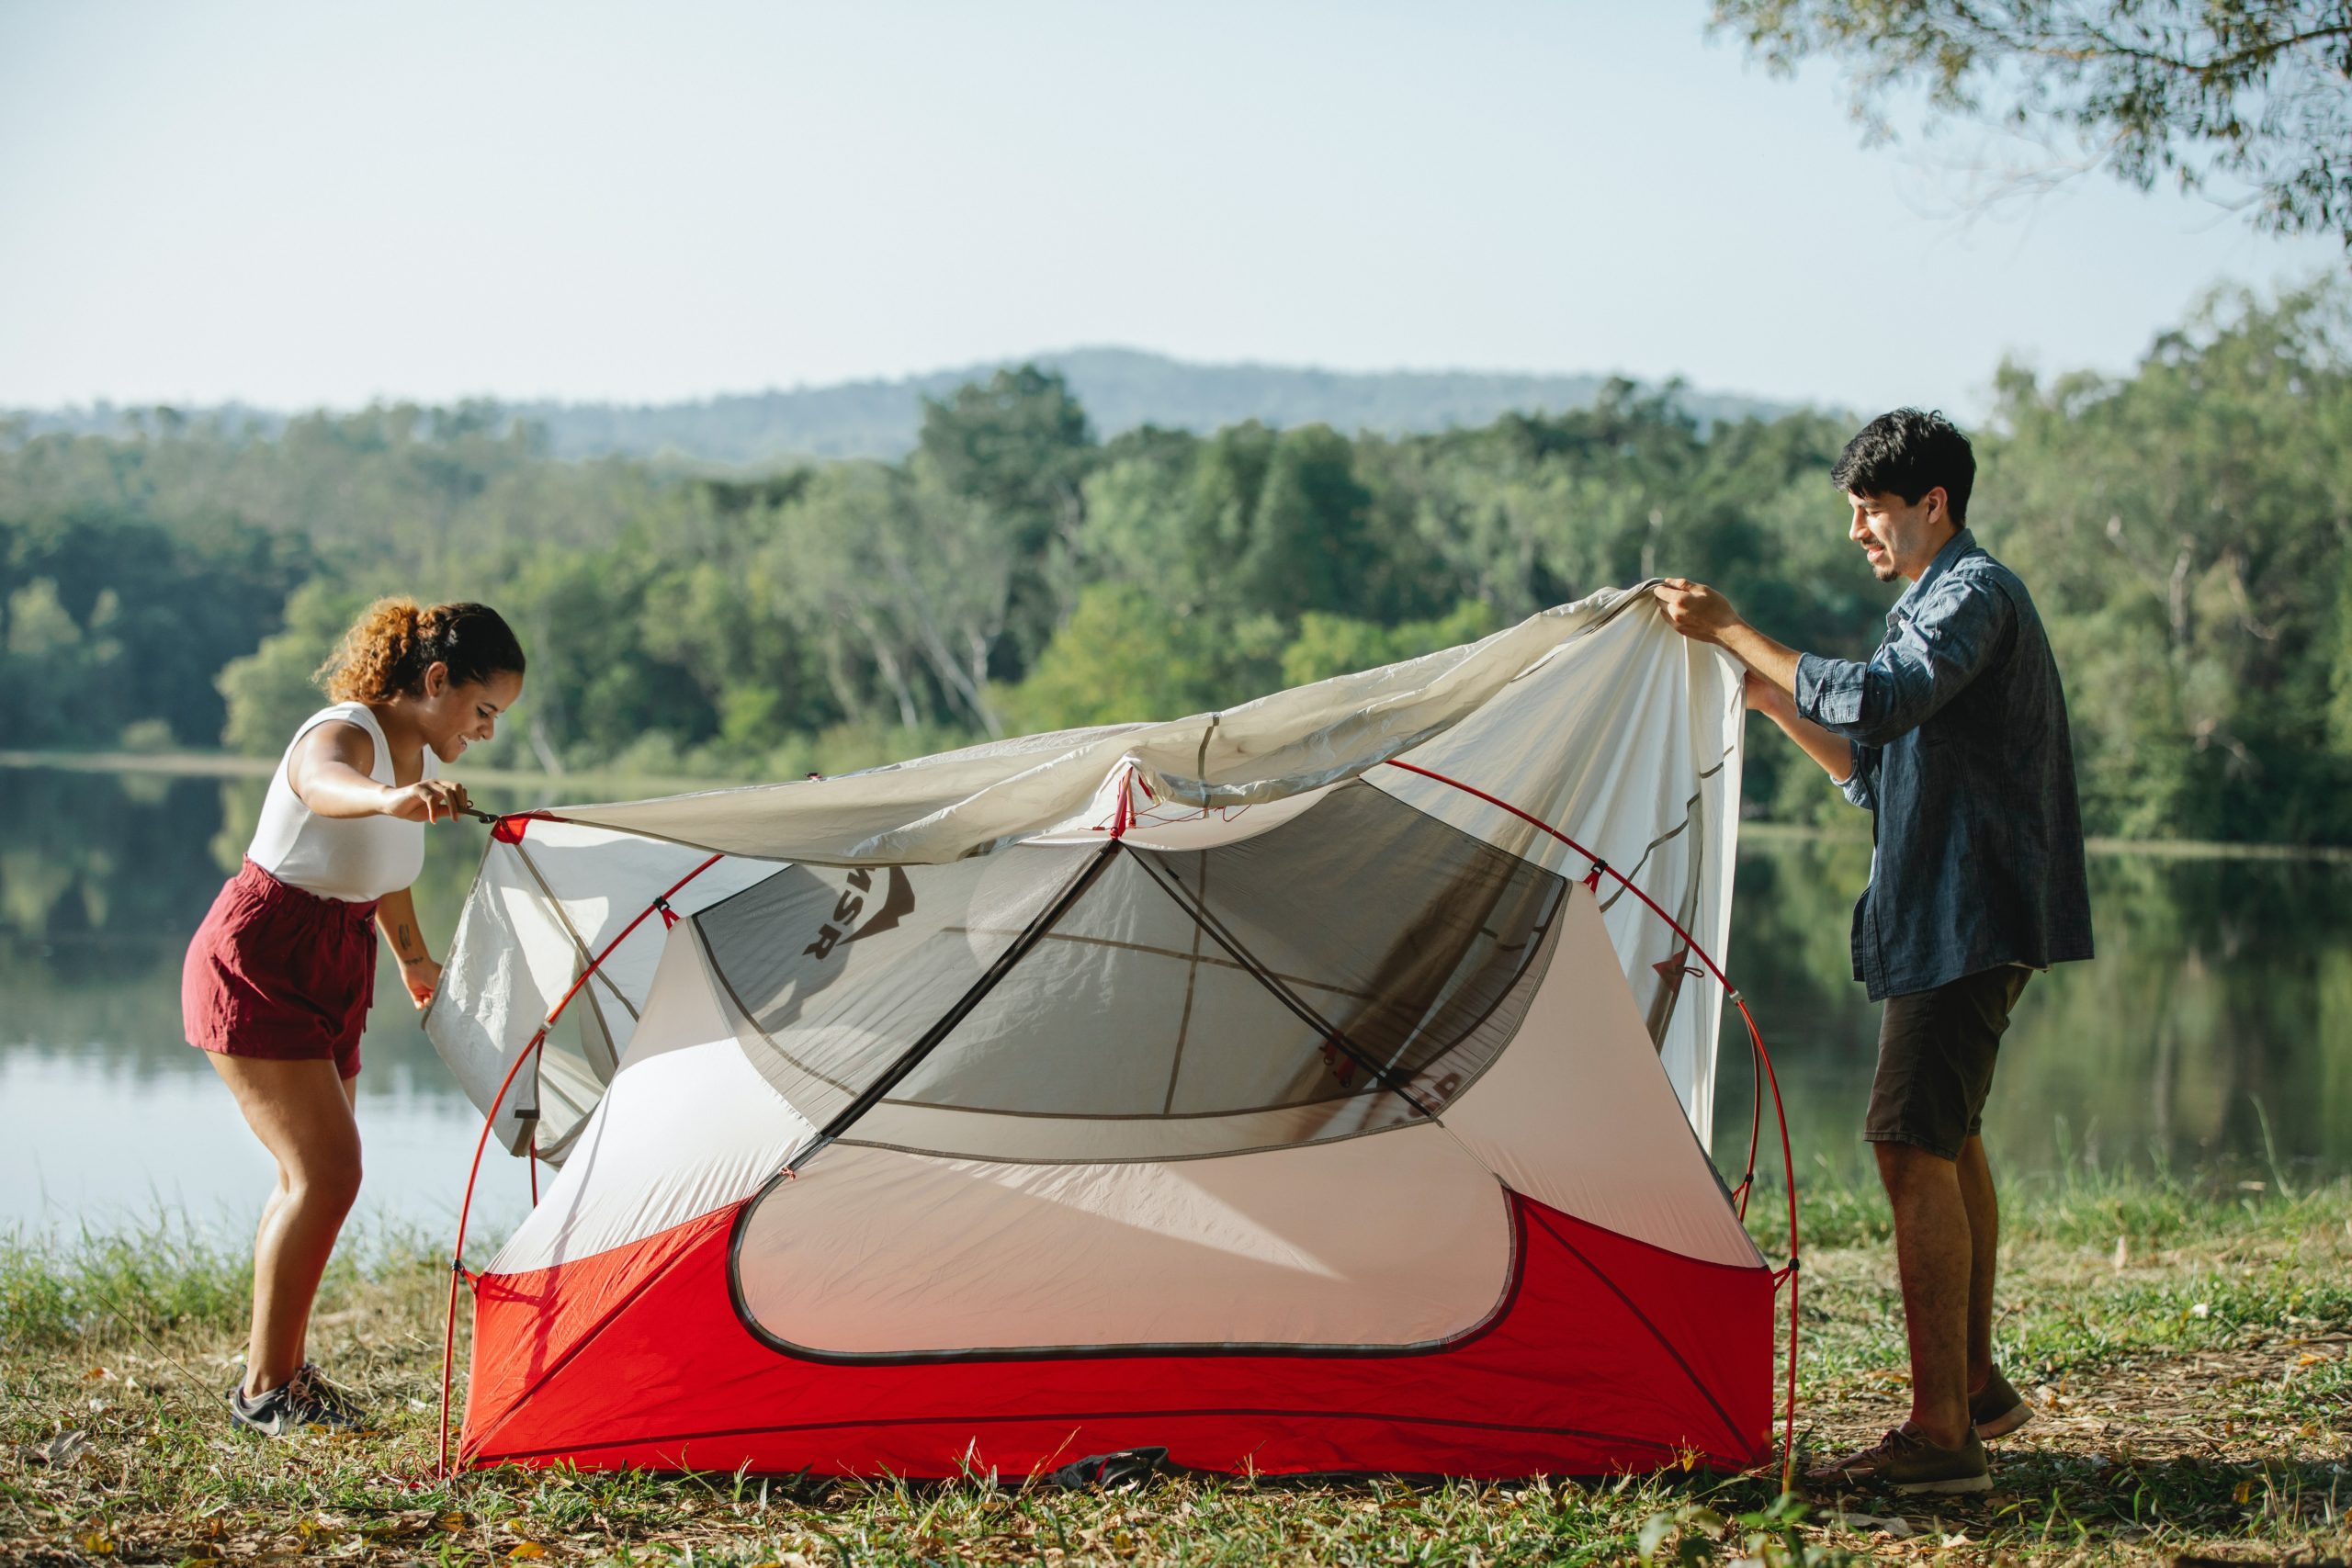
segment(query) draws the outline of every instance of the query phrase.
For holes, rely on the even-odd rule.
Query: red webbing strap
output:
[[[1092,831],[1106,831],[1113,840],[1123,839],[1128,830],[1139,820],[1132,799],[1133,790],[1141,783],[1139,770],[1135,764],[1129,763],[1119,784],[1119,795],[1109,824],[1093,827]],[[1145,784],[1147,797],[1156,799]]]
[[[437,1475],[446,1480],[449,1475],[448,1432],[454,1353],[454,1325],[459,1280],[471,1284],[476,1278],[464,1269],[461,1259],[472,1200],[487,1141],[505,1095],[526,1060],[535,1060],[543,1054],[545,1039],[566,1008],[618,946],[657,910],[669,914],[667,900],[724,856],[716,852],[660,895],[641,911],[592,959],[556,1004],[510,1066],[486,1112],[484,1125],[479,1136],[462,1201],[455,1247],[445,1335]],[[536,1207],[536,1131],[533,1127],[532,1181]]]
[[[1546,833],[1591,863],[1584,885],[1596,892],[1603,874],[1614,879],[1668,925],[1724,989],[1728,1000],[1737,1008],[1748,1032],[1754,1059],[1770,1086],[1779,1124],[1787,1187],[1790,1263],[1774,1276],[1775,1294],[1781,1279],[1788,1280],[1791,1297],[1782,1479],[1783,1491],[1790,1489],[1793,1475],[1797,1341],[1797,1269],[1800,1242],[1792,1155],[1776,1074],[1756,1021],[1743,996],[1689,931],[1644,890],[1594,852],[1558,829],[1518,807],[1467,784],[1422,766],[1391,758],[1386,764],[1453,787],[1508,813]],[[1744,1222],[1746,1190],[1753,1174],[1760,1122],[1760,1094],[1756,1104],[1747,1179],[1741,1183],[1740,1215]]]
[[[512,844],[521,843],[526,835],[532,821],[548,821],[570,823],[570,819],[543,809],[504,814],[493,814],[469,807],[461,810],[458,814],[490,826],[495,841]]]

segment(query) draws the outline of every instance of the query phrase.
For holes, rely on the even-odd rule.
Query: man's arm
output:
[[[1801,654],[1747,625],[1724,595],[1708,586],[1680,578],[1665,578],[1652,592],[1675,630],[1692,639],[1715,643],[1737,658],[1765,683],[1793,702]],[[1749,683],[1748,705],[1760,711],[1772,712],[1756,699],[1756,685]]]
[[[1793,691],[1803,656],[1739,620],[1724,596],[1686,580],[1670,579],[1653,592],[1676,630],[1700,640],[1714,641],[1749,666],[1743,689],[1747,706],[1766,715],[1830,776],[1852,805],[1875,810],[1875,790],[1859,744],[1836,734],[1802,715]]]
[[[1859,773],[1855,746],[1798,714],[1793,697],[1759,672],[1751,671],[1747,682],[1747,705],[1770,718],[1786,736],[1826,772],[1833,781],[1844,786]]]
[[[2005,644],[2013,614],[2007,595],[1989,584],[1957,585],[1950,593],[1939,587],[1931,604],[1921,605],[1905,635],[1882,646],[1867,663],[1800,654],[1747,626],[1725,598],[1710,587],[1669,578],[1653,591],[1675,628],[1686,636],[1723,646],[1793,701],[1796,713],[1833,736],[1868,746],[1883,746],[1924,723],[1990,664]]]

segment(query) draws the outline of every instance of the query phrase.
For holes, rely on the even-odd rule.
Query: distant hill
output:
[[[1556,412],[1591,404],[1608,378],[1593,375],[1536,375],[1462,371],[1345,372],[1251,364],[1197,364],[1129,348],[1084,348],[952,368],[900,379],[859,381],[663,404],[517,402],[503,407],[547,428],[552,451],[566,457],[623,455],[754,466],[798,457],[899,457],[913,446],[924,397],[939,398],[1008,366],[1030,362],[1062,372],[1104,437],[1147,423],[1204,432],[1253,418],[1281,427],[1322,422],[1348,433],[1365,430],[1392,434],[1486,424],[1505,412]],[[6,417],[28,430],[115,431],[125,427],[140,412],[100,406],[85,410],[20,412]],[[1685,390],[1680,401],[1702,423],[1784,413],[1786,406],[1745,398]],[[236,405],[222,410],[184,411],[190,419],[223,414],[227,426],[275,430],[286,416]]]

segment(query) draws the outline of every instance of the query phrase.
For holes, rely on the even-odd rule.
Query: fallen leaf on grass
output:
[[[1865,1513],[1844,1512],[1829,1515],[1826,1522],[1847,1529],[1863,1532],[1882,1531],[1895,1539],[1908,1538],[1915,1533],[1907,1519],[1900,1517],[1876,1517]]]
[[[527,1560],[542,1558],[547,1555],[546,1547],[537,1542],[526,1540],[519,1543],[510,1550],[507,1555],[510,1560]]]
[[[59,1467],[72,1464],[83,1456],[89,1445],[86,1432],[78,1428],[60,1433],[45,1442],[20,1446],[18,1453],[27,1465],[46,1465]]]

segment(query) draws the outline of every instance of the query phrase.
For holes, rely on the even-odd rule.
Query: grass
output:
[[[230,1433],[219,1404],[243,1335],[244,1258],[172,1224],[132,1234],[0,1242],[0,1562],[238,1562],[258,1561],[741,1564],[1182,1562],[1478,1563],[1664,1562],[1826,1562],[1880,1557],[1960,1562],[2344,1561],[2352,1548],[2352,1183],[2286,1194],[2154,1177],[2021,1181],[2007,1191],[2000,1358],[2037,1406],[2037,1421],[1996,1447],[1996,1490],[1971,1500],[1778,1499],[1777,1477],[1687,1474],[1509,1485],[1377,1479],[1340,1485],[1164,1479],[1105,1492],[1061,1492],[1008,1476],[944,1483],[507,1471],[432,1479],[446,1264],[428,1241],[386,1235],[344,1247],[322,1292],[313,1351],[387,1421],[380,1438],[262,1443]],[[1800,1443],[1810,1453],[1870,1440],[1904,1408],[1903,1352],[1883,1204],[1868,1189],[1825,1177],[1807,1187]],[[1774,1195],[1763,1192],[1751,1213],[1768,1238]]]

